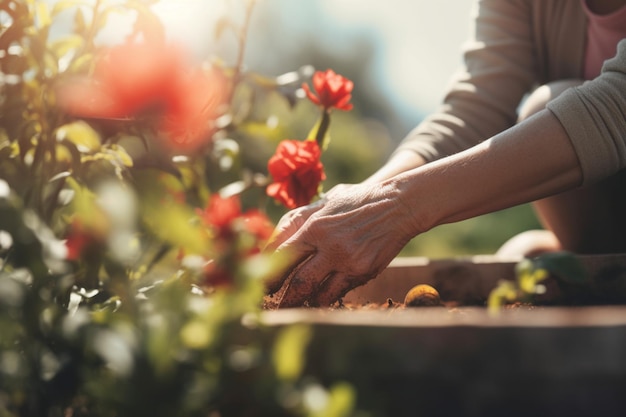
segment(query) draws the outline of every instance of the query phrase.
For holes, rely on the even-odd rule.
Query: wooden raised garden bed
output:
[[[514,279],[514,270],[517,260],[503,260],[488,256],[430,261],[422,258],[398,258],[376,279],[346,295],[344,304],[385,303],[387,299],[402,301],[407,291],[415,284],[426,283],[438,289],[448,307],[349,309],[290,309],[264,312],[263,319],[269,326],[278,329],[288,324],[303,323],[313,327],[314,335],[307,352],[307,367],[322,380],[346,380],[357,388],[361,405],[382,416],[626,416],[626,255],[602,255],[579,257],[589,277],[584,284],[560,288],[542,306],[521,306],[503,309],[499,315],[490,315],[484,305],[487,296],[500,279]],[[585,305],[577,304],[584,299]]]

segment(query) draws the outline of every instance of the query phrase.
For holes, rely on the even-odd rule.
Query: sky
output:
[[[265,17],[264,21],[252,27],[250,37],[258,36],[264,25],[280,24],[286,42],[290,42],[297,47],[298,41],[314,35],[325,49],[348,53],[360,37],[367,36],[375,45],[373,63],[369,69],[372,82],[378,83],[401,113],[412,114],[418,113],[423,114],[436,109],[453,74],[460,64],[462,47],[470,32],[471,14],[473,0],[257,0],[256,6]],[[170,28],[172,35],[199,49],[207,46],[198,40],[211,38],[218,17],[224,14],[235,16],[242,14],[242,0],[161,0],[156,9]],[[269,55],[252,47],[246,53],[251,64],[260,63]],[[268,20],[267,16],[275,16]]]
[[[340,57],[349,57],[350,52],[365,37],[374,47],[367,73],[370,82],[375,83],[391,102],[400,118],[412,124],[416,114],[423,115],[436,109],[453,74],[461,62],[461,49],[469,34],[473,0],[257,0],[250,32],[250,42],[246,55],[246,62],[252,68],[260,67],[268,71],[276,71],[270,64],[279,59],[273,52],[267,42],[280,42],[279,53],[293,52],[313,36],[320,46]],[[242,17],[246,0],[161,0],[153,7],[167,25],[171,37],[186,44],[199,57],[214,53],[223,57],[226,51],[213,43],[215,28],[220,17],[226,15],[236,19]],[[123,40],[125,19],[118,17],[101,36],[108,41]],[[274,37],[263,43],[263,36],[274,32]],[[275,37],[277,29],[283,36]],[[59,0],[45,0],[51,4]]]
[[[461,49],[469,34],[472,0],[440,0],[436,1],[416,0],[319,0],[325,12],[329,17],[329,24],[340,26],[366,26],[380,37],[381,46],[378,56],[379,65],[375,69],[376,79],[387,81],[390,92],[411,105],[422,110],[431,111],[437,106],[451,77],[461,61]]]

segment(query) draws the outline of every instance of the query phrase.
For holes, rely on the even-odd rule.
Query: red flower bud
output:
[[[324,72],[318,71],[313,75],[313,86],[316,93],[312,92],[305,82],[302,86],[308,98],[314,103],[326,109],[336,108],[340,110],[351,110],[353,105],[349,102],[351,98],[351,93],[353,89],[353,82],[350,80],[329,69]]]

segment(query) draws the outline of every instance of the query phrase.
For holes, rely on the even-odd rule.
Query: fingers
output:
[[[318,202],[292,210],[285,214],[279,221],[273,233],[265,247],[265,251],[272,251],[277,249],[295,233],[298,231],[311,215],[321,208],[323,204],[321,200]]]
[[[272,277],[265,280],[266,290],[269,295],[273,294],[281,288],[291,277],[299,266],[303,265],[308,259],[314,255],[314,248],[307,245],[300,244],[300,245],[282,249],[278,249],[271,254],[272,270]]]
[[[318,291],[314,301],[310,301],[310,303],[321,306],[329,306],[331,305],[341,298],[353,288],[358,285],[353,278],[347,276],[341,273],[334,273],[329,276],[322,284]]]
[[[344,269],[345,265],[338,264],[332,253],[328,253],[318,250],[312,246],[300,244],[297,252],[294,247],[278,250],[275,254],[286,256],[283,260],[283,269],[278,272],[273,279],[267,282],[268,293],[272,294],[281,289],[281,298],[277,303],[280,308],[300,307],[306,303],[310,306],[329,306],[354,288],[367,282],[375,275],[356,275],[347,273]],[[347,261],[344,256],[340,261]]]
[[[366,276],[362,277],[352,277],[340,272],[330,272],[325,274],[317,268],[310,274],[304,268],[295,271],[282,298],[279,302],[279,307],[283,308],[298,307],[304,305],[306,301],[310,307],[326,307],[330,306],[348,293],[352,289],[367,282],[371,277]],[[307,261],[313,265],[312,258]]]
[[[283,308],[296,307],[302,306],[308,301],[310,305],[315,305],[315,298],[319,290],[322,283],[333,274],[325,258],[315,253],[299,265],[290,278],[289,282],[286,283],[287,287],[282,298],[279,302],[279,307]]]
[[[272,278],[266,280],[266,288],[268,294],[272,294],[279,290],[290,278],[293,274],[295,269],[313,255],[315,248],[305,243],[295,243],[284,245],[292,236],[297,233],[310,216],[322,207],[323,203],[321,201],[291,211],[284,215],[279,222],[272,236],[264,249],[264,253],[271,253],[274,273]]]
[[[314,300],[310,301],[310,304],[321,306],[329,306],[331,305],[343,297],[350,291],[355,288],[366,283],[377,275],[361,276],[350,276],[339,272],[329,276],[322,284],[317,293]]]
[[[268,241],[264,249],[264,251],[268,252],[276,250],[281,245],[298,230],[302,222],[297,218],[298,214],[294,212],[288,212],[280,219]]]

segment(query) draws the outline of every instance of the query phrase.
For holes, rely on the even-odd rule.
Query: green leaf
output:
[[[180,337],[182,344],[191,349],[204,349],[211,344],[214,338],[213,332],[208,327],[206,323],[200,320],[191,320],[183,326],[180,332]]]
[[[71,209],[80,219],[83,225],[87,226],[103,224],[106,222],[101,211],[98,207],[96,201],[96,195],[90,190],[79,183],[72,177],[67,177],[66,182],[67,186],[74,191],[74,196],[71,202]]]
[[[184,249],[187,254],[205,254],[210,247],[209,243],[205,235],[201,233],[201,229],[193,225],[191,220],[195,214],[185,207],[172,204],[161,204],[156,203],[143,206],[144,221],[155,235],[164,241],[168,242],[175,247]]]
[[[63,125],[57,129],[56,136],[59,141],[67,140],[75,144],[78,150],[84,153],[93,152],[99,150],[101,146],[100,137],[96,131],[84,121],[76,121],[69,124]]]
[[[63,58],[66,54],[72,50],[80,48],[83,44],[84,40],[83,37],[75,34],[72,34],[61,38],[51,43],[50,48],[51,51],[57,59]]]
[[[340,382],[333,385],[330,389],[327,403],[323,410],[316,412],[311,416],[315,417],[346,417],[351,415],[355,404],[356,394],[354,387],[345,382]]]
[[[489,314],[495,314],[499,313],[501,307],[505,305],[507,302],[511,302],[516,299],[518,294],[517,289],[515,285],[512,281],[501,281],[496,288],[495,288],[490,292],[487,303]]]
[[[41,30],[49,27],[52,21],[47,2],[36,2],[36,13],[39,29]]]
[[[56,147],[56,157],[58,161],[65,161],[70,163],[73,171],[78,173],[81,169],[81,156],[80,152],[74,143],[68,140],[61,140]]]
[[[80,0],[58,0],[54,5],[51,14],[53,18],[60,13],[71,8],[79,6],[89,6],[88,2]]]
[[[56,75],[59,71],[59,64],[58,59],[50,54],[46,53],[43,58],[44,67],[46,72],[50,74]]]
[[[81,35],[85,35],[87,32],[87,26],[83,12],[80,8],[77,8],[74,17],[74,32]]]
[[[79,73],[88,72],[90,68],[94,63],[93,54],[89,53],[85,53],[73,60],[68,68],[68,71],[74,73]]]
[[[537,268],[530,271],[525,271],[517,277],[518,281],[518,285],[521,291],[527,294],[538,294],[546,288],[538,283],[542,281],[547,278],[549,274],[547,270],[542,268]]]
[[[308,325],[298,324],[283,329],[277,336],[272,353],[272,359],[277,376],[281,379],[288,381],[294,381],[300,376],[305,364],[305,352],[312,335],[312,330]]]
[[[92,22],[93,28],[93,33],[97,34],[103,29],[105,28],[109,19],[110,14],[114,12],[118,12],[120,8],[114,8],[111,7],[101,10],[100,10],[96,17],[96,20]],[[127,11],[125,8],[121,10]]]
[[[128,154],[124,148],[116,144],[111,144],[106,147],[105,151],[115,157],[115,160],[125,167],[133,167],[133,161],[129,154]]]
[[[532,261],[535,267],[547,270],[552,274],[556,276],[563,281],[574,284],[581,284],[587,282],[588,277],[584,266],[578,258],[574,254],[567,252],[555,252],[553,253],[546,253],[536,258]]]
[[[125,169],[133,166],[133,161],[124,148],[115,144],[109,144],[101,147],[100,151],[92,154],[85,155],[81,158],[81,162],[85,164],[89,162],[102,161],[107,161],[114,168],[116,176],[120,179],[124,178]]]
[[[143,221],[149,229],[156,237],[170,244],[174,249],[182,248],[186,254],[206,255],[211,249],[209,237],[198,222],[193,222],[198,218],[193,210],[183,202],[177,201],[177,196],[184,193],[182,185],[176,178],[161,171],[145,170],[135,176],[140,194],[141,213]]]

